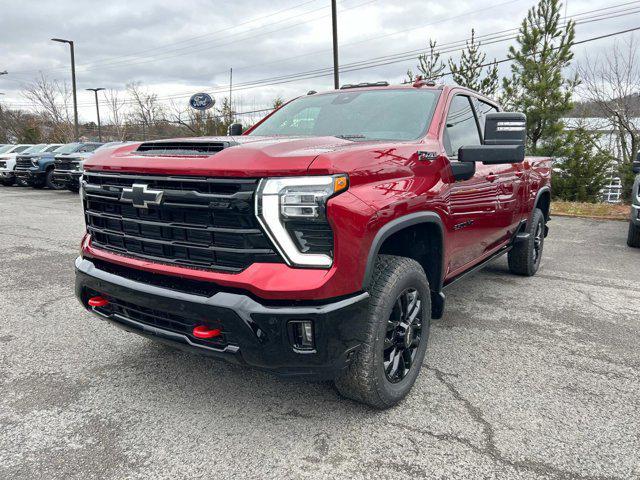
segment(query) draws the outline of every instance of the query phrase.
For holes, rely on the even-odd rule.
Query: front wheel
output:
[[[65,188],[63,184],[57,182],[54,178],[54,170],[52,169],[48,171],[47,170],[45,184],[47,188],[55,190],[60,190]]]
[[[370,296],[366,316],[366,327],[362,333],[362,344],[350,366],[335,379],[335,386],[342,395],[380,409],[388,408],[398,403],[409,393],[419,373],[425,356],[430,325],[431,307],[429,284],[422,266],[413,259],[398,256],[378,255],[369,292]]]

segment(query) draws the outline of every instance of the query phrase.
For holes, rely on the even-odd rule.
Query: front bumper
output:
[[[12,170],[0,170],[0,181],[14,181],[15,179],[15,172]]]
[[[54,181],[65,186],[67,188],[72,188],[79,189],[80,183],[80,179],[83,173],[79,171],[65,170],[54,170],[53,177]]]
[[[218,291],[212,295],[185,292],[141,282],[100,269],[88,259],[76,259],[76,295],[84,307],[121,328],[182,349],[265,370],[283,376],[291,376],[318,380],[331,379],[348,365],[361,343],[357,336],[364,328],[364,311],[368,302],[368,293],[363,293],[321,304],[288,302],[265,304],[250,296],[236,291]],[[288,325],[291,320],[309,320],[313,322],[315,349],[310,351],[298,350],[293,347]],[[191,333],[196,324],[222,329],[222,338],[212,341],[196,339]],[[88,306],[88,299],[95,294],[110,299],[110,306],[96,308]]]
[[[27,170],[21,169],[22,170],[15,169],[15,179],[24,181],[29,184],[36,184],[44,182],[45,178],[45,173],[36,168]]]

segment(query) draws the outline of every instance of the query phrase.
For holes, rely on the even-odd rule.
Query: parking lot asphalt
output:
[[[397,407],[382,413],[341,398],[328,383],[288,382],[263,373],[176,351],[110,326],[86,313],[73,297],[73,263],[84,227],[78,196],[65,192],[0,187],[0,479],[348,478],[515,478],[640,479],[640,251],[625,246],[627,224],[556,217],[550,224],[541,270],[533,279],[509,275],[504,257],[448,291],[445,318],[434,322],[424,368],[410,396]]]

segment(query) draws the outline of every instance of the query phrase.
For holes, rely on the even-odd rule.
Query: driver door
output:
[[[500,233],[495,221],[498,206],[497,201],[497,188],[494,167],[477,162],[475,175],[471,179],[452,182],[449,194],[450,230],[452,241],[452,247],[447,268],[447,274],[466,269],[486,256],[493,247],[495,240]],[[454,96],[450,103],[443,135],[443,143],[450,162],[457,162],[458,149],[463,146],[481,145],[481,132],[476,114],[469,96],[459,94]]]

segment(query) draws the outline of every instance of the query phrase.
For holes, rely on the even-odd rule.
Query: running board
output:
[[[443,287],[443,289],[447,288],[454,283],[476,272],[484,267],[489,263],[508,252],[513,248],[512,244],[503,247],[492,255],[475,266],[468,270],[458,275],[447,282]]]

